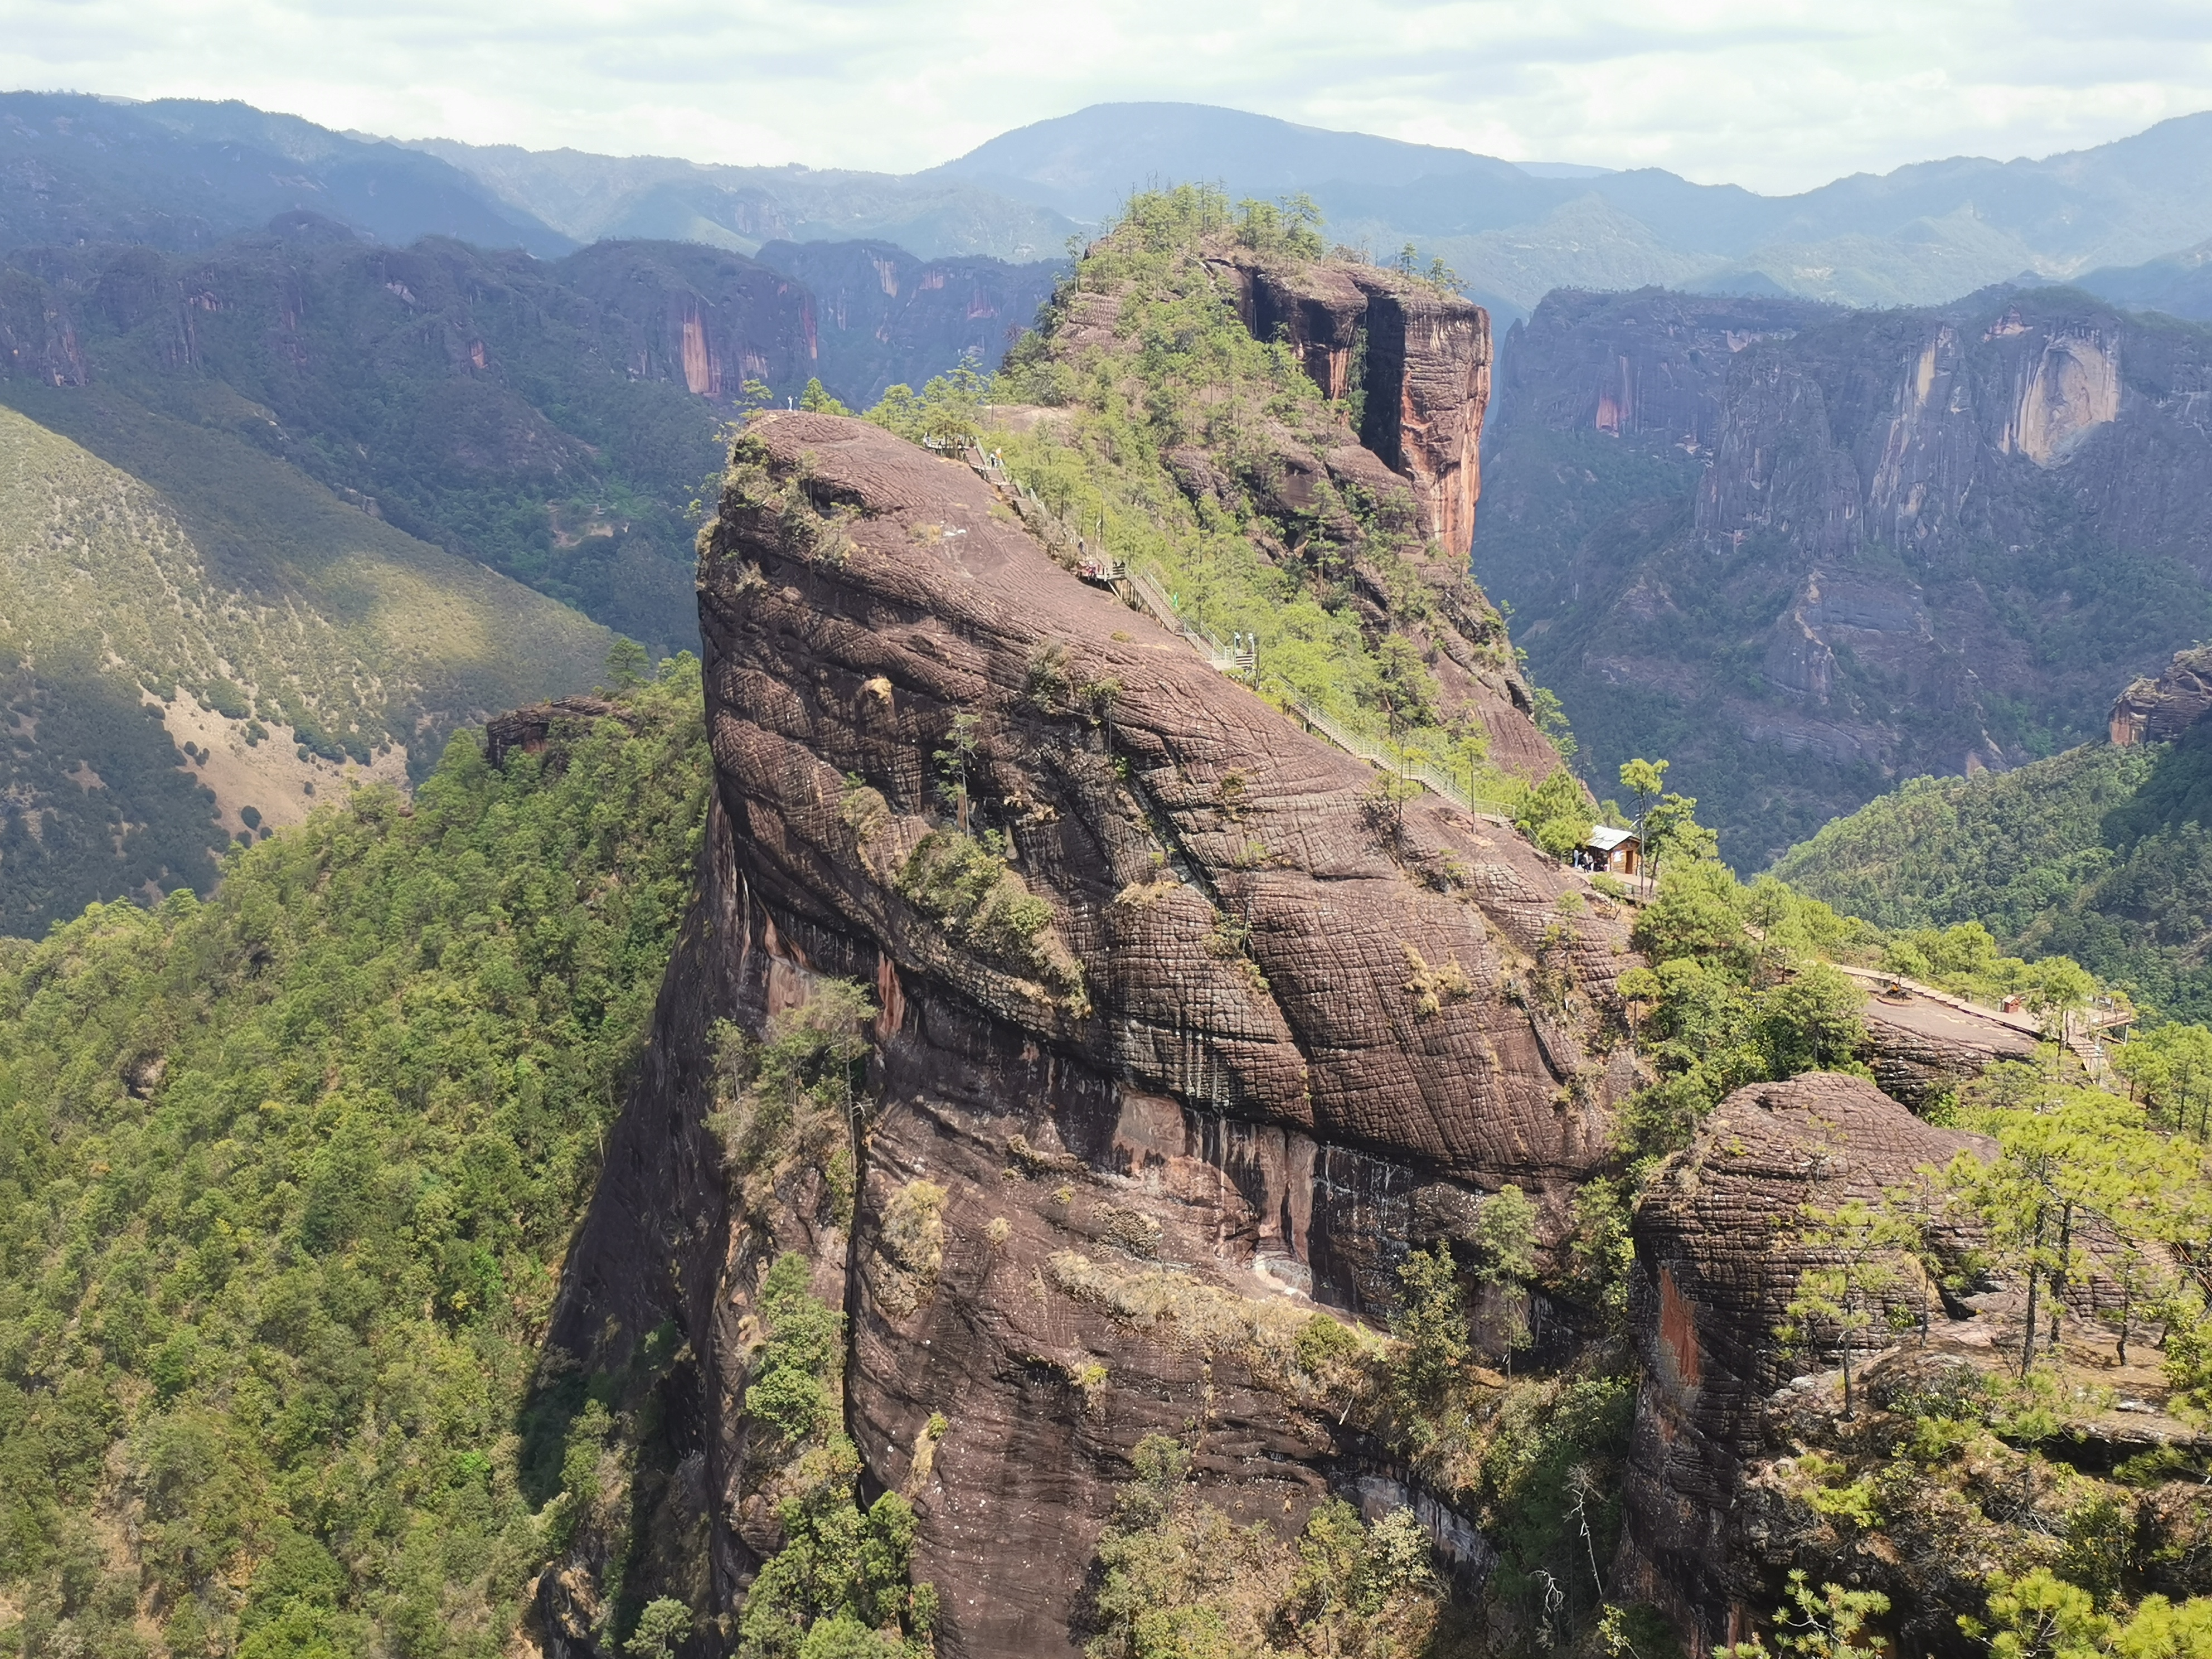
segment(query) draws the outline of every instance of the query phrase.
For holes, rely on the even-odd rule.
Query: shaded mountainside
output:
[[[1790,301],[1722,301],[1664,294],[1553,296],[1510,341],[1486,459],[1487,502],[1474,562],[1484,583],[1511,605],[1535,676],[1561,695],[1601,781],[1632,752],[1665,752],[1723,830],[1724,855],[1753,867],[1906,775],[2018,765],[2101,731],[2112,685],[2212,630],[2212,545],[2203,510],[2212,456],[2191,413],[2212,369],[2212,336],[2193,325],[2124,315],[2074,292],[1987,296],[1946,311],[1840,314]]]
[[[689,244],[602,242],[553,264],[435,239],[404,250],[368,245],[325,221],[296,214],[208,252],[181,257],[114,246],[20,251],[0,287],[0,398],[21,398],[27,386],[100,386],[181,420],[240,434],[378,517],[562,599],[665,655],[696,639],[690,579],[692,526],[684,514],[720,454],[717,430],[755,381],[781,402],[817,376],[921,380],[984,347],[990,368],[1050,287],[1048,274],[969,260],[952,269],[823,249],[787,250],[824,266],[885,264],[914,295],[904,307],[855,306],[842,295],[828,316],[804,282],[739,255]],[[89,412],[66,420],[74,435],[129,471],[155,464],[131,450],[129,434]]]
[[[757,250],[759,262],[802,283],[813,300],[817,374],[833,392],[857,406],[872,405],[893,383],[920,386],[930,374],[948,372],[963,362],[983,374],[996,368],[1051,295],[1066,266],[1056,260],[1011,264],[994,258],[948,256],[926,260],[888,241],[773,242]]]
[[[2201,243],[2136,266],[2101,267],[2078,278],[2079,285],[2109,302],[2131,309],[2159,311],[2178,317],[2198,320],[2212,319],[2212,241]]]
[[[0,409],[0,580],[9,717],[0,864],[0,926],[32,936],[93,901],[213,885],[212,849],[300,820],[354,768],[387,782],[422,775],[456,727],[518,702],[589,684],[606,656],[610,635],[571,610],[352,508],[237,435],[156,415],[94,389],[18,388],[21,405],[52,421],[42,426],[17,409]],[[96,447],[134,456],[139,476],[108,464]],[[64,434],[90,416],[96,448]]]

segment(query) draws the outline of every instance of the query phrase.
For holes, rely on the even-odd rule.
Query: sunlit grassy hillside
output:
[[[297,820],[349,765],[397,781],[428,767],[455,726],[499,709],[591,683],[611,636],[566,607],[357,512],[239,436],[167,419],[97,389],[44,396],[15,384],[15,409],[0,407],[0,678],[10,731],[0,772],[0,932],[32,934],[94,900],[208,886],[215,872],[209,850],[260,825]],[[64,419],[98,447],[135,458],[137,477],[24,411]]]

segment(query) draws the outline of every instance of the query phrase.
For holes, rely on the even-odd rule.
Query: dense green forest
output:
[[[524,1583],[550,1549],[562,1479],[526,1480],[517,1418],[557,1276],[688,895],[708,778],[696,664],[681,659],[624,698],[623,714],[492,768],[476,733],[460,734],[413,799],[367,787],[278,836],[228,855],[215,896],[95,906],[40,941],[0,940],[0,1652],[38,1655],[236,1652],[244,1659],[368,1654],[495,1656],[506,1650]]]
[[[2212,726],[2200,723],[2169,744],[2123,748],[2094,743],[2005,774],[1916,781],[1825,828],[1776,863],[1776,874],[1807,892],[1892,929],[1984,923],[2005,947],[2030,956],[2067,955],[2130,993],[2151,1012],[2199,1022],[2212,1018],[2212,973],[2202,958],[2212,930],[2212,861],[2203,828],[2212,820]]]

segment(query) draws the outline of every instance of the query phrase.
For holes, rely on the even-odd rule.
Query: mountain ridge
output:
[[[1485,453],[1486,493],[1474,559],[1484,584],[1516,608],[1515,638],[1573,718],[1595,781],[1655,744],[1723,830],[1728,856],[1753,869],[1911,775],[2014,767],[2102,732],[2112,686],[2212,630],[2212,550],[2201,526],[2202,483],[2212,464],[2189,411],[2212,368],[2212,335],[2203,325],[2123,313],[2076,289],[1989,291],[1946,308],[1848,312],[1793,299],[1731,299],[1650,290],[1625,295],[1553,294],[1509,339]]]
[[[106,226],[164,246],[199,246],[294,206],[315,209],[402,244],[428,230],[555,255],[605,237],[687,240],[751,255],[769,241],[887,240],[926,259],[979,253],[1018,261],[1053,258],[1132,187],[1172,179],[1219,180],[1234,193],[1313,195],[1346,242],[1386,253],[1405,241],[1461,269],[1474,295],[1510,322],[1553,289],[1667,282],[1717,292],[1778,292],[1864,307],[1944,303],[2026,271],[2045,281],[2136,270],[2212,237],[2212,114],[2179,116],[2107,144],[2007,161],[1960,155],[1846,177],[1785,197],[1693,183],[1662,169],[1523,168],[1495,157],[1193,104],[1099,104],[999,135],[963,155],[908,173],[730,165],[337,132],[241,105],[13,94],[0,108],[0,210],[8,172],[56,168],[76,180],[77,208],[0,212],[0,246],[74,238],[94,179],[120,191]],[[323,170],[300,185],[229,159],[156,198],[88,140],[72,152],[56,123],[148,157],[228,143]]]

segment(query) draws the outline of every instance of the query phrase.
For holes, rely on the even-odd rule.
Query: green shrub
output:
[[[377,1588],[397,1539],[431,1533],[444,1541],[419,1574],[449,1616],[502,1632],[538,1561],[532,1509],[549,1502],[551,1541],[592,1504],[611,1417],[580,1392],[526,1450],[507,1432],[524,1407],[556,1277],[659,987],[691,883],[709,777],[696,665],[686,664],[634,701],[635,733],[617,721],[576,735],[557,774],[520,755],[502,772],[465,735],[406,809],[389,790],[365,789],[235,856],[216,896],[95,907],[37,945],[1,945],[0,1276],[0,1592],[17,1606],[54,1601],[69,1563],[72,1517],[131,1496],[143,1517],[125,1548],[163,1608],[196,1607],[206,1639],[264,1654],[397,1649],[404,1607]],[[406,1458],[362,1456],[373,1425],[392,1425]],[[252,1582],[235,1631],[228,1583]]]

